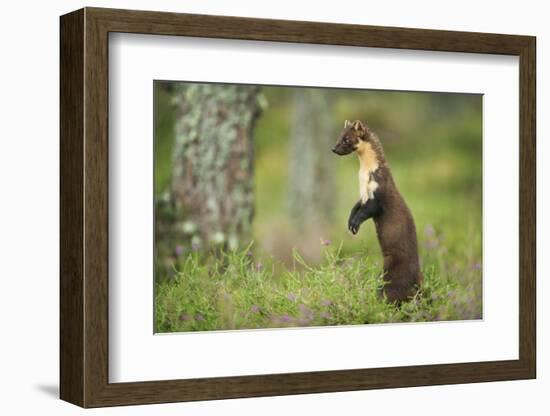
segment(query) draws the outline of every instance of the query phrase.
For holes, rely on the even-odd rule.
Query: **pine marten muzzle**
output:
[[[383,278],[386,283],[383,290],[388,301],[403,301],[413,296],[417,288],[422,282],[422,275],[420,271],[416,230],[412,214],[396,186],[385,158],[382,146],[378,138],[365,124],[358,120],[352,123],[346,121],[342,132],[332,151],[339,155],[346,155],[356,151],[360,162],[359,177],[359,189],[360,199],[352,208],[348,222],[348,230],[356,235],[361,224],[370,218],[374,221],[378,239],[384,259]]]

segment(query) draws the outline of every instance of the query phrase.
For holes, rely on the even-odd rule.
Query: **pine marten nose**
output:
[[[332,153],[333,152],[337,154],[337,149],[335,145],[332,149]]]

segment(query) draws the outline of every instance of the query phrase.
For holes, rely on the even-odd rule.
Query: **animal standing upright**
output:
[[[420,270],[416,229],[411,212],[397,188],[390,169],[384,155],[383,149],[379,139],[365,124],[358,120],[351,123],[346,120],[344,129],[332,151],[339,155],[346,155],[356,151],[360,162],[359,177],[360,200],[352,208],[348,222],[348,228],[353,234],[357,233],[361,224],[369,218],[373,218],[378,239],[384,259],[383,278],[386,283],[383,289],[388,301],[392,302],[396,301],[400,302],[411,298],[421,284],[423,278]]]

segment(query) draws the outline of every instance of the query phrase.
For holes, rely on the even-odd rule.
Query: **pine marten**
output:
[[[361,224],[369,218],[373,218],[378,239],[384,259],[383,278],[386,283],[383,290],[389,302],[401,302],[412,297],[422,282],[423,277],[420,270],[416,230],[412,214],[398,190],[394,181],[389,167],[385,159],[382,146],[377,136],[364,124],[358,120],[351,123],[346,120],[343,131],[332,151],[339,155],[346,155],[356,151],[360,160],[359,178],[360,200],[353,206],[348,221],[348,228],[353,234],[357,233]]]

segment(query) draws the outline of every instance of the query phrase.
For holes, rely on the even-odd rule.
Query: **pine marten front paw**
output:
[[[351,233],[355,235],[358,231],[360,227],[361,224],[362,223],[354,218],[350,218],[348,222],[348,229]]]

